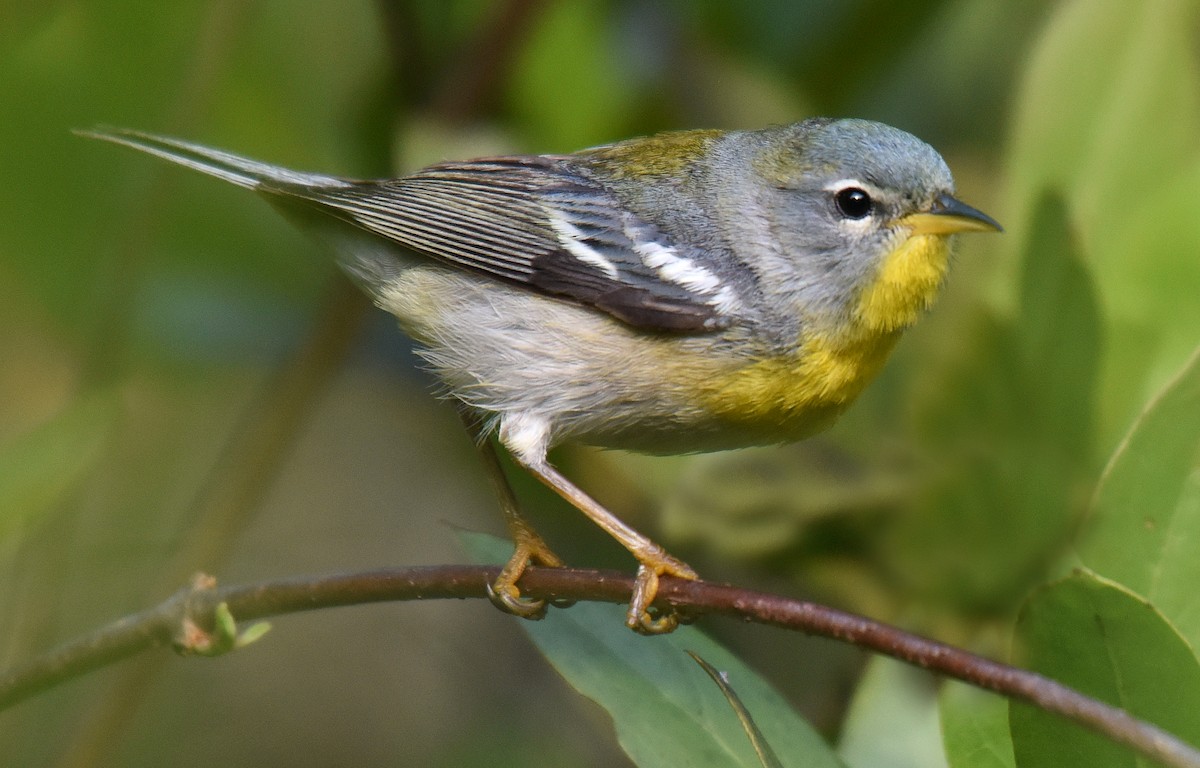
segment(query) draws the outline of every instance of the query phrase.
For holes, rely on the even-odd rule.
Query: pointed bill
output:
[[[910,228],[913,234],[945,235],[969,231],[986,232],[1003,232],[1002,226],[989,216],[949,195],[941,195],[934,202],[928,211],[911,214],[899,220],[900,225]]]

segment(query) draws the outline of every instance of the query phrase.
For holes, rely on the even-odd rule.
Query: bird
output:
[[[566,442],[660,454],[680,454],[794,442],[829,428],[877,374],[900,336],[931,307],[945,281],[956,233],[1002,231],[996,220],[957,199],[951,172],[938,151],[908,132],[870,120],[822,117],[753,130],[678,130],[621,141],[567,154],[512,155],[442,162],[397,178],[360,180],[291,170],[188,141],[133,130],[101,127],[79,133],[139,150],[258,193],[289,219],[330,247],[342,269],[412,338],[481,450],[514,543],[514,553],[488,591],[495,604],[518,617],[541,618],[546,602],[522,595],[517,583],[528,567],[565,564],[523,517],[490,439],[493,435],[514,460],[624,546],[639,563],[625,624],[643,634],[669,633],[680,621],[674,610],[653,605],[663,576],[696,580],[698,573],[587,495],[548,460],[549,449]]]

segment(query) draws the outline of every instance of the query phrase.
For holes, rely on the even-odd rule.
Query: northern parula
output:
[[[657,453],[683,453],[794,441],[830,426],[878,372],[896,340],[934,301],[946,274],[953,233],[1001,230],[995,220],[955,199],[951,172],[937,151],[906,132],[867,120],[819,118],[760,130],[668,132],[562,155],[508,156],[437,164],[402,178],[364,181],[293,171],[195,144],[134,131],[99,129],[86,134],[135,148],[255,191],[332,246],[342,267],[416,340],[484,451],[517,549],[491,590],[496,604],[522,616],[540,617],[545,604],[521,597],[516,583],[528,564],[562,564],[522,517],[486,438],[493,431],[514,459],[622,543],[640,563],[626,623],[639,632],[669,632],[678,622],[673,611],[650,610],[662,575],[696,579],[696,573],[585,494],[546,461],[549,447],[567,441]]]

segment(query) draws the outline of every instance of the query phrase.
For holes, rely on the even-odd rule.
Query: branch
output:
[[[223,604],[241,621],[323,608],[389,601],[483,598],[500,569],[486,566],[430,566],[386,569],[348,574],[290,579],[217,589],[201,577],[160,605],[122,619],[53,650],[19,668],[0,672],[0,710],[60,683],[154,646],[179,644],[182,631],[212,626],[218,607]],[[855,645],[1033,705],[1066,718],[1164,764],[1178,768],[1200,768],[1200,751],[1153,725],[1038,674],[1006,665],[858,616],[818,604],[711,583],[664,578],[657,602],[691,614],[711,613],[822,636]],[[552,600],[628,603],[634,580],[621,572],[530,567],[520,581],[522,595]]]
[[[492,10],[488,21],[480,25],[473,37],[463,48],[464,54],[457,57],[457,65],[451,67],[443,74],[440,88],[431,105],[432,112],[444,122],[452,124],[461,124],[494,111],[496,101],[508,79],[511,67],[524,42],[534,29],[537,18],[547,7],[545,0],[510,0],[506,4]]]

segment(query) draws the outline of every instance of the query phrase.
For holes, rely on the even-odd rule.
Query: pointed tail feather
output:
[[[74,131],[77,135],[107,141],[136,149],[249,189],[257,189],[264,183],[293,184],[313,186],[343,187],[349,184],[346,180],[332,176],[298,172],[253,160],[224,151],[185,141],[127,129],[98,127],[93,129]]]

